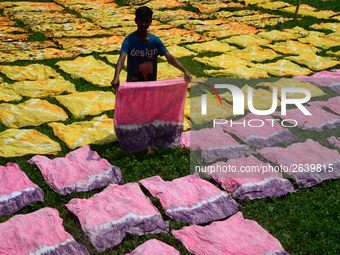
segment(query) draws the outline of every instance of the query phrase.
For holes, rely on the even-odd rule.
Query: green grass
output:
[[[340,246],[339,242],[340,232],[340,217],[339,212],[340,180],[329,180],[310,188],[303,189],[282,197],[271,199],[237,201],[246,219],[255,220],[272,235],[278,239],[286,250],[291,253],[304,255],[317,254],[340,254]],[[181,242],[169,233],[139,236],[130,234],[126,236],[121,244],[102,253],[98,253],[82,230],[78,218],[62,206],[74,198],[89,198],[105,188],[98,189],[84,193],[76,192],[66,196],[59,195],[50,189],[36,166],[26,162],[34,155],[28,155],[23,157],[9,158],[0,158],[0,165],[4,166],[8,162],[16,162],[31,180],[44,190],[45,196],[45,202],[35,202],[14,214],[0,217],[0,224],[15,215],[33,212],[44,207],[55,207],[59,212],[66,230],[80,243],[86,246],[90,254],[123,254],[128,253],[147,240],[154,238],[158,239],[173,246],[182,254],[190,254]],[[145,151],[128,154],[124,153],[117,142],[105,145],[91,145],[91,149],[97,151],[100,156],[121,169],[125,183],[138,181],[145,178],[157,175],[168,181],[190,174],[190,151],[176,147],[172,149],[168,148],[155,148],[153,155],[147,155]],[[59,61],[68,59],[51,59],[53,60],[30,61],[18,61],[11,63],[0,63],[4,65],[28,65],[34,63],[44,64],[56,69],[65,79],[74,83],[78,91],[98,90],[99,88],[87,82],[81,79],[75,78],[59,69],[55,64]],[[300,138],[299,143],[310,138],[332,149],[337,149],[326,142],[326,138],[333,135],[340,136],[340,129],[328,130],[321,133],[309,131],[303,131],[298,128],[291,128],[292,132]],[[302,19],[295,23],[289,22],[277,26],[265,28],[269,30],[291,28],[298,26],[308,29],[313,23],[332,22],[314,18],[298,16]],[[192,60],[192,56],[178,59],[195,77],[207,77],[202,70],[211,68]],[[38,127],[26,127],[34,128],[60,143],[62,150],[58,155],[49,158],[63,157],[71,151],[64,142],[54,135],[52,130],[46,123]],[[183,222],[176,222],[167,217],[157,198],[153,198],[147,190],[142,187],[143,192],[148,196],[161,213],[164,220],[170,221],[170,231],[191,225]],[[311,0],[304,3],[322,10],[340,11],[338,1],[329,1]],[[79,121],[64,107],[59,104],[55,98],[50,97],[45,99],[61,107],[67,112],[69,119],[63,123],[68,124]],[[258,10],[269,13],[279,14],[285,17],[293,17],[293,14],[277,11],[265,10],[251,5],[248,9]],[[328,95],[314,100],[325,100],[338,95],[325,88],[321,88]],[[47,38],[41,33],[35,33],[29,41],[43,41]],[[100,53],[94,53],[93,56],[109,64],[106,59],[99,57]],[[218,55],[215,53],[199,54],[198,57]],[[124,6],[125,0],[115,0],[119,6]],[[0,74],[5,82],[14,83],[5,76]],[[8,128],[0,123],[0,133]],[[109,117],[113,117],[114,111],[105,112]],[[187,11],[197,11],[195,7],[187,7]],[[11,102],[15,104],[24,102],[29,98],[23,98],[20,102]],[[340,46],[329,49],[334,51],[340,50]],[[95,116],[87,116],[83,120],[90,120]],[[294,5],[298,2],[293,0],[286,1]],[[111,91],[111,88],[100,88],[105,91]],[[220,188],[222,188],[212,180],[208,180]],[[52,2],[35,0],[30,2]],[[20,26],[25,27],[22,22],[17,22]],[[68,12],[76,14],[75,10]],[[108,54],[118,54],[116,51]],[[259,156],[258,157],[264,161],[269,162]],[[241,10],[240,8],[236,8],[231,10]],[[325,55],[324,51],[319,55]],[[15,0],[11,2],[21,2]],[[287,145],[279,144],[286,147]]]

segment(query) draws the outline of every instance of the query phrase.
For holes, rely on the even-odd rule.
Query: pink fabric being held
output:
[[[138,151],[147,148],[148,146],[165,147],[179,146],[183,129],[184,108],[187,88],[187,84],[183,78],[159,81],[137,82],[121,82],[118,90],[116,96],[114,119],[115,132],[122,149],[127,153]]]

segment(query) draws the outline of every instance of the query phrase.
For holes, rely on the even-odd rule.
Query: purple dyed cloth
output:
[[[235,140],[227,133],[223,131],[221,127],[215,126],[217,127],[209,129],[209,128],[198,130],[190,130],[190,147],[192,150],[201,149],[202,153],[201,157],[203,162],[212,162],[218,159],[225,158],[239,158],[243,156],[247,156],[256,153],[247,145],[240,144]]]
[[[164,147],[180,146],[181,135],[183,131],[184,108],[187,88],[188,85],[183,78],[178,78],[169,80],[142,82],[121,82],[119,88],[116,93],[116,97],[114,119],[114,123],[115,133],[122,148],[127,153],[133,152],[145,149],[149,146]]]
[[[31,158],[28,162],[37,165],[50,187],[56,192],[65,195],[75,192],[84,192],[105,186],[109,183],[123,183],[122,175],[119,168],[110,164],[106,159],[101,158],[96,152],[91,150],[89,145],[85,145],[69,153],[64,157],[56,158],[52,160],[45,156],[37,155]]]
[[[21,209],[25,206],[32,203],[34,201],[44,201],[44,191],[31,181],[27,176],[20,168],[18,164],[14,163],[7,163],[6,167],[0,165],[0,216],[14,213]]]
[[[196,224],[203,224],[215,220],[219,220],[227,217],[237,212],[238,210],[238,205],[230,196],[227,192],[222,191],[206,180],[201,179],[197,176],[187,176],[169,181],[163,181],[161,177],[155,176],[138,181],[143,184],[143,186],[149,190],[152,195],[160,199],[162,206],[165,210],[165,213],[173,220],[188,222]]]
[[[72,236],[67,232],[64,229],[62,225],[63,219],[59,217],[59,213],[56,209],[50,208],[44,208],[29,214],[14,216],[3,223],[0,223],[0,255],[25,255],[29,254],[58,255],[89,255],[85,247],[74,240]]]
[[[115,246],[121,243],[127,233],[142,235],[149,233],[167,233],[169,228],[168,223],[163,220],[159,211],[144,194],[137,183],[129,183],[124,185],[111,184],[101,192],[88,199],[72,199],[69,203],[65,205],[68,209],[78,217],[83,230],[89,237],[92,243],[98,252],[103,252],[106,248]]]
[[[245,254],[250,255],[263,255],[267,254],[276,255],[288,255],[289,253],[285,251],[280,242],[264,229],[255,221],[244,219],[242,213],[238,212],[227,220],[214,222],[207,226],[191,225],[178,230],[173,230],[171,233],[184,244],[188,251],[197,255],[237,255]]]
[[[283,115],[279,112],[274,112],[273,115],[278,116],[285,120],[287,122],[293,125],[296,125],[296,122],[301,129],[314,131],[321,132],[328,129],[334,129],[340,126],[340,116],[330,113],[317,106],[308,106],[304,107],[312,114],[310,115],[306,115],[299,109],[291,109],[286,111],[286,115]],[[291,120],[296,120],[295,122]],[[287,123],[284,125],[288,125]]]
[[[294,192],[294,186],[287,179],[283,179],[282,173],[278,172],[272,171],[272,166],[261,161],[251,155],[251,156],[228,160],[227,162],[218,162],[210,166],[210,173],[214,180],[220,184],[225,189],[234,194],[232,196],[241,200],[246,199],[255,199],[276,197],[288,194],[290,192]],[[225,170],[229,168],[232,170],[227,171]]]
[[[266,147],[270,147],[282,142],[290,143],[294,142],[297,138],[291,131],[283,127],[276,121],[270,116],[264,116],[256,115],[252,113],[248,113],[245,117],[238,120],[233,121],[233,123],[246,123],[244,124],[229,125],[231,124],[217,124],[222,127],[224,131],[235,135],[249,145],[254,146],[258,149]],[[250,124],[255,127],[248,126],[249,121],[252,122],[255,118],[257,124]]]
[[[325,107],[329,108],[330,109],[334,112],[340,115],[340,96],[335,97],[331,98],[326,101],[316,101],[308,102],[308,105],[312,106]]]
[[[326,140],[331,144],[333,144],[337,147],[340,148],[340,137],[338,138],[337,138],[334,136],[330,137]]]
[[[169,245],[156,239],[151,239],[139,246],[134,250],[130,253],[125,255],[180,255],[180,254],[176,249]]]
[[[329,179],[340,179],[340,155],[338,151],[329,149],[310,139],[308,139],[303,143],[295,143],[285,148],[276,147],[272,148],[264,148],[258,151],[265,158],[282,166],[283,171],[287,173],[296,180],[299,188],[309,187],[320,183]]]

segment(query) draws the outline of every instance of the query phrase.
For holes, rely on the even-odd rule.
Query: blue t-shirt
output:
[[[156,35],[150,34],[150,39],[146,43],[142,43],[140,39],[137,36],[135,32],[126,37],[123,43],[121,48],[121,52],[127,53],[128,57],[127,62],[127,82],[142,81],[157,81],[157,63],[158,55],[163,55],[168,51],[162,42]]]

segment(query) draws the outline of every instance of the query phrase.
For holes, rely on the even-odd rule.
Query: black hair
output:
[[[135,13],[136,19],[137,19],[145,17],[150,17],[148,18],[152,19],[153,12],[150,8],[146,6],[141,6],[143,7],[139,7],[136,11]]]

